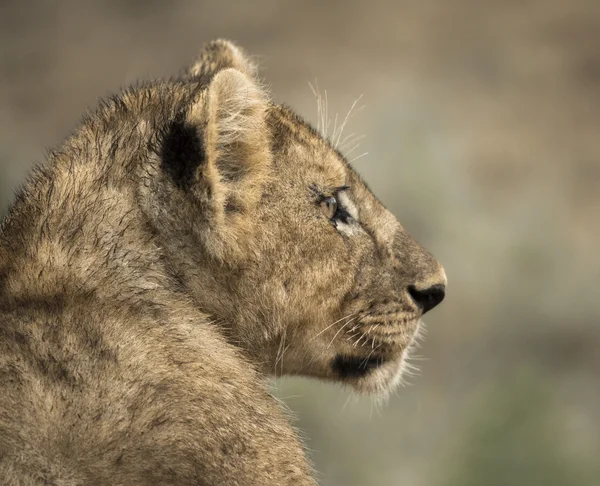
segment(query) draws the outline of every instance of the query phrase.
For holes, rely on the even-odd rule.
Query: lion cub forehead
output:
[[[282,106],[274,106],[271,113],[272,119],[270,125],[273,131],[274,146],[288,156],[287,163],[291,163],[303,172],[303,176],[316,178],[313,182],[325,188],[335,188],[347,185],[349,168],[342,155],[332,147],[329,141],[325,139],[311,126],[289,108]]]

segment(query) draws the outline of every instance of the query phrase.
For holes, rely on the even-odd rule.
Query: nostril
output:
[[[411,296],[417,305],[422,308],[423,314],[432,309],[440,303],[441,303],[445,295],[445,286],[440,284],[421,290],[417,289],[414,285],[408,286],[408,291]]]

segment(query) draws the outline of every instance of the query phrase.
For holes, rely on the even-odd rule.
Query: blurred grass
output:
[[[529,486],[534,485],[557,486],[591,486],[599,477],[600,469],[597,465],[571,459],[565,450],[569,445],[562,429],[565,422],[564,414],[556,406],[545,374],[531,371],[521,372],[511,377],[506,377],[487,387],[491,388],[485,396],[471,407],[472,420],[461,442],[457,443],[448,466],[449,473],[443,473],[446,477],[439,482],[440,486]]]

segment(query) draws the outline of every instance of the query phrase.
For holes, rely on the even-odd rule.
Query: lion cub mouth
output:
[[[333,359],[331,365],[334,371],[342,381],[354,381],[358,379],[368,378],[376,370],[386,365],[398,364],[396,368],[401,369],[401,364],[406,351],[411,345],[418,331],[420,323],[420,316],[402,316],[386,314],[381,316],[369,315],[362,319],[349,331],[350,350],[338,353]]]
[[[365,347],[370,344],[371,349],[379,349],[381,353],[387,354],[397,352],[402,352],[405,348],[409,346],[418,330],[420,323],[420,315],[409,315],[398,313],[384,313],[386,314],[375,315],[369,314],[360,319],[354,329],[361,334],[362,339],[357,339],[352,346],[356,347],[358,345]]]
[[[373,356],[369,355],[365,357],[342,354],[338,354],[334,359],[332,365],[333,370],[338,374],[339,378],[344,380],[363,377],[369,374],[372,370],[377,368],[385,363],[386,359],[383,355],[379,355]]]

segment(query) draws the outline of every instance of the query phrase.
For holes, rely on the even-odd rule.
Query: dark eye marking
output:
[[[336,223],[339,222],[346,224],[349,224],[353,219],[349,212],[338,204],[336,213],[330,219],[331,221]]]

